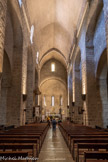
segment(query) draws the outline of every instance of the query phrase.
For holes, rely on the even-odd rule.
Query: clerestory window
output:
[[[22,0],[18,0],[20,6],[20,8],[22,4]]]
[[[54,96],[52,96],[51,99],[51,105],[54,106],[55,102],[54,104],[55,100]]]
[[[55,63],[52,63],[51,66],[51,71],[54,72],[55,72]]]

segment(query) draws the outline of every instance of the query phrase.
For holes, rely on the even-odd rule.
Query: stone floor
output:
[[[56,132],[56,136],[53,136],[52,128],[50,128],[48,132],[45,140],[42,147],[39,157],[38,162],[73,162],[71,155],[67,146],[60,132],[59,128],[57,128]]]

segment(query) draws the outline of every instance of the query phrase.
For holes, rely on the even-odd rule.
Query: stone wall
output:
[[[3,0],[0,0],[0,74],[2,71],[3,57],[4,44],[5,36],[5,32],[6,18],[6,14],[7,4],[7,0],[1,1]]]
[[[18,1],[7,1],[7,6],[6,23],[6,31],[5,28],[5,24],[3,24],[3,29],[6,33],[4,47],[6,52],[8,56],[10,68],[10,77],[11,75],[10,83],[9,87],[6,87],[2,86],[2,100],[0,104],[0,115],[4,117],[4,118],[1,122],[1,124],[9,125],[13,124],[17,126],[25,124],[26,119],[25,118],[26,115],[25,112],[27,102],[23,100],[23,95],[27,95],[27,65],[28,46],[30,46],[30,34],[28,30],[27,22],[27,18],[25,21],[25,16],[23,11],[21,7],[19,5]],[[34,83],[31,81],[32,87],[30,95],[28,93],[28,96],[33,95],[33,91],[35,80],[34,81]],[[0,23],[3,23],[2,20],[5,22],[5,15],[2,19],[0,18]],[[34,75],[33,77],[29,76],[29,81],[34,79]],[[32,114],[32,105],[30,110],[29,115]],[[0,46],[4,44],[0,42]],[[6,71],[3,71],[3,77],[5,72]],[[5,3],[6,1],[2,1],[2,3]],[[5,63],[6,61],[5,56],[4,59]],[[3,13],[4,15],[5,13],[5,9]],[[1,16],[3,15],[1,13],[0,16]],[[0,0],[0,4],[1,6],[1,2]],[[34,46],[30,47],[33,48],[33,47]],[[1,51],[0,54],[2,54]],[[31,51],[30,54],[31,56]],[[34,70],[35,72],[35,67]],[[32,99],[33,100],[33,96]],[[32,102],[33,105],[33,101]]]
[[[75,123],[79,123],[82,124],[83,122],[82,118],[83,116],[82,110],[83,108],[83,104],[81,96],[82,92],[82,81],[81,66],[81,55],[80,50],[77,54],[75,61],[75,101],[74,114],[75,112],[74,119]]]
[[[81,104],[84,111],[83,112],[83,124],[88,125],[94,127],[97,125],[106,127],[107,119],[106,114],[105,116],[103,115],[105,111],[107,115],[106,109],[107,102],[106,93],[107,85],[102,80],[97,82],[97,77],[96,79],[97,73],[97,69],[99,62],[100,56],[101,58],[102,53],[106,47],[106,42],[105,23],[103,11],[102,6],[102,2],[98,2],[92,1],[92,2],[89,7],[82,26],[76,47],[77,50],[79,44],[79,46],[81,51],[81,73],[79,72],[79,68],[80,67],[76,66],[75,75],[75,97],[74,116],[74,121],[81,123],[82,117],[79,118],[78,113],[78,105],[80,105]],[[82,100],[80,96],[82,96],[82,94],[85,94],[86,98]],[[76,54],[74,49],[73,59],[74,58]],[[73,64],[76,65],[76,62],[72,60]],[[80,78],[80,74],[82,74],[82,78]],[[70,91],[70,96],[71,94],[71,89]],[[104,126],[103,124],[104,121]]]
[[[42,94],[41,96],[40,105],[42,105],[43,113],[44,114],[52,114],[56,113],[58,115],[59,113],[59,109],[62,108],[63,118],[67,117],[67,86],[66,88],[67,82],[67,73],[65,68],[58,60],[54,59],[51,59],[45,63],[42,68],[40,72],[40,90]],[[55,65],[55,70],[53,73],[51,70],[51,64],[54,63]],[[51,101],[52,96],[54,96],[55,100],[55,102],[54,106],[50,105],[52,104]],[[60,99],[61,95],[63,99],[63,105],[60,105]],[[46,107],[44,104],[44,96],[46,101]]]
[[[94,54],[95,68],[95,74],[97,71],[97,67],[99,62],[100,56],[101,56],[103,52],[106,47],[106,37],[105,26],[104,11],[102,10],[99,16],[96,27],[93,40],[94,50]]]
[[[50,77],[50,79],[46,81],[41,85],[40,89],[42,94],[41,95],[41,102],[40,100],[42,107],[42,113],[43,115],[46,114],[46,116],[50,115],[54,116],[54,114],[58,116],[59,116],[60,111],[59,110],[61,107],[62,111],[62,117],[64,120],[66,116],[67,118],[67,92],[66,85],[64,83],[57,79],[51,79]],[[60,99],[61,95],[63,99],[63,105],[60,105]],[[54,106],[52,106],[52,96],[54,96]],[[45,96],[45,100],[46,104],[44,104],[44,98]]]
[[[67,73],[65,68],[60,62],[55,59],[50,59],[49,61],[44,64],[40,72],[40,82],[41,82],[46,79],[50,77],[57,77],[64,81],[66,84],[67,80]],[[52,72],[51,69],[51,64],[54,63],[55,63],[55,72]]]
[[[54,113],[59,114],[59,110],[61,107],[62,111],[63,118],[67,117],[67,87],[69,90],[69,102],[68,100],[69,108],[69,115],[73,121],[94,127],[97,125],[106,127],[108,124],[108,109],[107,111],[108,104],[108,100],[107,95],[108,91],[107,78],[108,68],[106,60],[107,60],[108,50],[105,50],[108,45],[108,38],[107,40],[108,32],[108,4],[107,0],[104,0],[104,9],[103,11],[102,1],[97,1],[93,0],[88,7],[87,13],[83,22],[79,36],[76,40],[76,48],[80,48],[80,54],[74,51],[72,58],[76,59],[70,61],[68,65],[73,66],[68,75],[68,86],[67,83],[67,69],[54,57],[45,63],[40,70],[38,65],[38,71],[35,76],[36,64],[36,44],[30,44],[30,30],[31,26],[30,17],[28,16],[26,2],[25,0],[23,2],[23,7],[20,7],[18,1],[11,0],[9,1],[4,0],[0,0],[0,123],[5,125],[9,125],[13,124],[17,126],[24,125],[27,120],[28,123],[33,121],[33,106],[35,106],[35,102],[33,100],[33,93],[40,83],[40,89],[42,93],[40,100],[40,104],[42,107],[42,113],[45,114],[45,112],[50,113]],[[55,98],[55,105],[51,107],[51,98],[53,95]],[[51,63],[55,63],[55,72],[51,72]],[[60,96],[64,97],[63,98],[63,105],[60,105]],[[81,99],[82,94],[86,96],[85,101]],[[72,106],[73,97],[75,97],[75,105]],[[85,111],[81,114],[79,114],[79,110],[83,109]],[[23,96],[27,94],[27,98],[24,102]],[[106,55],[106,59],[102,59],[102,55]],[[46,105],[44,105],[44,96],[46,99]],[[64,49],[67,45],[65,43]]]

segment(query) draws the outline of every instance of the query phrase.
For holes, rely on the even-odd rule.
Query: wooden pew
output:
[[[85,139],[89,138],[87,139],[91,138],[95,138],[93,139],[98,138],[102,138],[107,139],[108,137],[108,135],[106,134],[101,134],[103,135],[99,134],[87,134],[85,135],[71,135],[70,137],[70,141],[69,148],[71,152],[72,150],[72,139],[80,139],[78,138],[82,139],[80,138],[84,139],[87,138]]]
[[[37,137],[35,138],[39,138],[40,144],[41,147],[43,142],[48,129],[48,124],[43,124],[45,125],[41,124],[32,124],[32,127],[31,125],[27,126],[26,124],[26,126],[22,126],[14,129],[10,131],[8,131],[4,133],[0,134],[0,137],[2,137],[2,135],[6,137],[6,136],[10,136],[8,137],[12,136],[13,138],[13,135],[19,136],[19,138],[23,138],[20,136],[26,136],[29,138],[33,138],[34,135],[35,136]],[[41,126],[41,128],[38,127]],[[32,136],[32,137],[28,137],[30,136]]]
[[[92,160],[96,160],[94,159],[99,160],[107,160],[108,162],[108,152],[98,151],[87,151],[85,152],[84,153],[84,162],[87,162],[88,159]]]
[[[103,151],[107,151],[108,149],[108,143],[78,143],[77,145],[77,149],[76,154],[77,152],[76,157],[76,162],[79,162],[80,156],[81,155],[82,157],[82,154],[84,158],[84,152],[92,150],[93,151],[99,151],[101,148]]]
[[[6,134],[4,135],[9,134],[7,135],[12,134],[16,135],[14,134],[19,135],[28,135],[33,134],[31,135],[36,135],[40,136],[41,140],[40,139],[41,143],[41,146],[43,142],[47,132],[48,128],[48,124],[43,124],[45,125],[41,124],[37,124],[39,125],[34,124],[32,125],[28,125],[30,126],[25,125],[27,126],[22,126],[14,129],[10,131],[6,132],[2,134],[2,135]],[[41,127],[40,129],[39,126],[41,125],[44,125],[42,126]]]
[[[17,143],[0,143],[0,151],[29,151],[31,156],[36,157],[37,157],[37,153],[36,146],[35,144],[27,143],[19,143],[21,144]]]
[[[0,134],[0,138],[5,138],[3,137],[8,138],[32,138],[30,139],[35,138],[39,141],[39,143],[40,149],[44,140],[42,137],[41,133],[31,133],[33,132],[29,133],[21,132],[20,133],[17,131],[15,132],[12,134],[13,133],[3,134],[5,135],[1,134],[3,135]]]
[[[0,138],[0,143],[4,144],[2,143],[7,144],[12,144],[13,142],[13,144],[17,143],[22,144],[35,144],[36,148],[35,147],[36,151],[38,157],[39,153],[39,144],[37,139],[35,138],[29,139],[31,138]]]
[[[108,160],[100,160],[94,159],[96,160],[86,160],[86,162],[108,162]]]
[[[70,134],[69,135],[69,141],[68,144],[70,148],[71,146],[71,142],[73,138],[108,138],[108,133],[106,132],[100,132],[95,130],[91,131],[87,129],[85,131],[81,131],[81,129],[79,134],[77,129],[77,131]]]
[[[32,160],[5,160],[5,162],[30,162]],[[2,162],[4,162],[4,160],[0,160]]]
[[[9,125],[11,126],[4,126],[4,130],[10,130],[14,128],[16,126],[12,125]]]
[[[88,135],[86,134],[91,135],[95,135],[99,134],[102,135],[106,135],[104,134],[108,135],[108,132],[102,131],[104,130],[99,130],[85,126],[79,125],[69,124],[69,122],[66,126],[66,122],[63,126],[63,124],[58,125],[61,127],[59,127],[63,136],[64,136],[64,138],[68,146],[70,147],[71,139],[73,135]]]
[[[41,140],[41,136],[39,135],[30,135],[32,134],[29,135],[25,134],[27,135],[23,134],[8,134],[10,135],[6,134],[2,135],[0,133],[0,139],[3,138],[26,138],[33,139],[37,139],[37,140],[39,144],[39,151],[40,151],[42,144]]]
[[[90,139],[91,142],[91,139],[95,141],[95,138],[97,142],[98,138],[100,140],[104,139],[105,142],[105,138],[108,142],[108,135],[101,135],[99,134],[95,135],[97,134],[91,135],[87,135],[89,134],[85,135],[72,135],[71,138],[71,143],[69,147],[70,151],[71,152],[73,157],[76,157],[74,156],[75,152],[76,145],[75,144],[79,142],[79,143],[83,142],[83,140],[89,141],[88,140]],[[79,140],[81,141],[78,141]]]
[[[108,132],[105,132],[104,129],[99,130],[85,126],[79,125],[77,123],[77,125],[69,123],[65,123],[67,122],[60,124],[59,123],[59,127],[62,134],[67,144],[67,145],[72,153],[72,156],[75,161],[75,149],[78,144],[84,143],[88,143],[88,145],[92,143],[96,143],[97,144],[101,143],[108,144]],[[99,144],[98,146],[100,147]]]
[[[13,155],[13,150],[18,150],[20,149],[23,153],[23,151],[28,149],[30,152],[32,149],[32,153],[36,152],[36,156],[34,157],[38,157],[39,152],[40,152],[41,147],[44,140],[49,127],[47,123],[43,124],[43,123],[41,124],[31,124],[24,126],[23,126],[16,128],[0,133],[0,150],[2,150],[6,152],[8,151],[6,150],[10,150],[10,154],[12,153]]]
[[[108,138],[104,139],[105,138],[86,138],[84,139],[81,138],[77,139],[73,139],[72,142],[73,143],[72,146],[72,156],[75,161],[75,144],[84,143],[108,143]]]

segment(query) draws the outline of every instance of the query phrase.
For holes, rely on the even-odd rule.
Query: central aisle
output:
[[[49,128],[49,130],[47,134],[46,138],[44,142],[40,153],[38,162],[72,162],[72,158],[68,148],[60,132],[59,128],[57,128],[56,133],[56,137],[53,136],[52,128]]]

